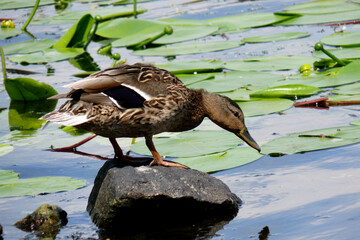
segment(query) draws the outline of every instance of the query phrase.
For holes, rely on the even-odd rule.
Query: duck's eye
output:
[[[239,112],[234,111],[232,112],[235,117],[239,117]]]

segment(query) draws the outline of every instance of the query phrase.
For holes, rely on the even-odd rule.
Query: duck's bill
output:
[[[260,152],[261,150],[260,146],[256,143],[256,141],[252,138],[250,134],[246,128],[243,129],[243,130],[236,133],[236,135],[246,142],[248,145]]]

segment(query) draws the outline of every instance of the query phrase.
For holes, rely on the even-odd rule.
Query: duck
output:
[[[186,168],[186,166],[175,162],[163,160],[161,156],[156,149],[153,140],[154,135],[164,132],[182,132],[197,128],[206,117],[222,128],[236,135],[250,146],[260,152],[262,150],[250,134],[245,124],[244,115],[240,107],[228,97],[207,91],[203,89],[193,89],[186,87],[182,81],[167,70],[158,68],[150,64],[136,63],[134,64],[123,64],[94,73],[81,80],[64,86],[70,89],[68,92],[55,95],[48,99],[68,99],[59,108],[42,116],[41,119],[67,126],[72,126],[108,138],[114,149],[114,157],[124,161],[125,157],[115,138],[130,138],[145,137],[145,142],[153,157],[150,166],[157,165],[161,166]]]

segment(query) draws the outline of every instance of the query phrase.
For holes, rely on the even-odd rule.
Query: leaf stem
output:
[[[40,1],[41,0],[36,0],[35,6],[34,7],[29,17],[21,29],[22,31],[26,30],[27,27],[30,23],[35,14],[36,11],[39,5]]]
[[[134,0],[133,3],[133,11],[134,17],[136,20],[137,16],[137,0]]]
[[[6,69],[5,56],[4,52],[2,47],[0,45],[0,51],[2,64],[3,80],[7,79]]]
[[[85,44],[84,45],[84,50],[88,49],[87,48],[94,36],[98,27],[98,24],[102,21],[102,17],[98,16],[96,16],[95,19],[94,27],[92,29],[90,33],[90,35],[87,40]]]
[[[338,58],[333,54],[324,48],[322,43],[318,42],[319,43],[316,43],[314,47],[316,51],[321,51],[327,55],[332,59],[339,64],[339,65],[344,66],[347,64],[342,61],[342,60]]]

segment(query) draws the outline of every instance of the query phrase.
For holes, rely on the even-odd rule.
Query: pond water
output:
[[[198,239],[258,239],[258,233],[267,225],[270,231],[269,239],[357,239],[360,226],[360,144],[352,144],[344,147],[276,157],[265,156],[247,165],[211,174],[226,183],[234,193],[242,199],[243,203],[236,217],[216,231],[199,236]],[[44,129],[32,130],[21,130],[14,121],[14,116],[11,112],[10,100],[5,90],[0,95],[0,107],[7,108],[0,112],[0,139],[10,140],[15,149],[10,153],[0,157],[0,169],[12,170],[20,174],[21,178],[48,176],[67,176],[87,181],[86,187],[73,191],[44,195],[4,198],[0,198],[0,224],[4,227],[3,239],[38,239],[34,233],[25,233],[12,225],[44,203],[57,204],[68,212],[68,224],[61,229],[56,239],[78,239],[99,238],[98,229],[92,223],[86,211],[87,200],[93,186],[94,178],[104,162],[99,160],[75,154],[43,151],[51,146],[65,146],[76,142],[88,135],[74,137],[60,130],[55,124],[51,124]],[[280,114],[276,113],[267,115],[247,118],[246,121],[252,135],[260,145],[273,138],[296,132],[329,127],[344,126],[355,120],[359,120],[360,106],[332,107],[326,110],[299,108],[291,108]],[[321,25],[309,25],[305,26],[281,26],[252,29],[248,31],[229,35],[232,41],[267,33],[280,33],[286,31],[305,31],[311,33],[310,37],[286,41],[258,44],[249,44],[233,49],[217,52],[178,56],[177,60],[217,58],[225,61],[236,60],[251,56],[282,55],[310,55],[314,44],[321,38],[334,32],[334,27]],[[299,0],[291,1],[188,1],[184,0],[170,1],[162,0],[138,4],[149,11],[138,17],[145,19],[170,18],[205,19],[244,13],[277,12],[285,8],[304,1]],[[7,61],[7,68],[18,68],[39,72],[31,77],[54,86],[59,92],[63,92],[62,85],[79,79],[72,75],[80,71],[67,61],[38,65],[23,66]],[[93,153],[108,157],[112,156],[113,150],[107,139],[98,137],[78,149],[84,152]],[[59,38],[69,26],[36,26],[30,25],[27,30],[39,38]],[[141,62],[167,62],[165,57],[142,57],[131,55],[129,50],[119,48],[114,50],[130,63]],[[15,24],[21,24],[32,9],[1,10],[1,18],[15,18]],[[107,57],[95,54],[100,43],[91,43],[88,50],[95,59],[100,69],[108,68],[112,62]],[[8,40],[0,40],[1,45],[29,40],[27,35],[23,34]],[[39,8],[38,16],[50,16],[55,13],[53,5]],[[125,151],[129,150],[132,139],[122,139],[118,141]],[[83,9],[95,3],[84,4],[73,2],[72,9]],[[219,129],[214,125],[207,121],[198,128],[203,129]],[[221,36],[210,36],[203,39],[221,39]],[[35,112],[30,118],[35,119],[42,114]],[[23,110],[30,106],[25,104],[16,108]],[[351,30],[357,26],[348,25],[347,29]],[[180,233],[178,239],[184,239]],[[11,74],[12,78],[19,75]]]

